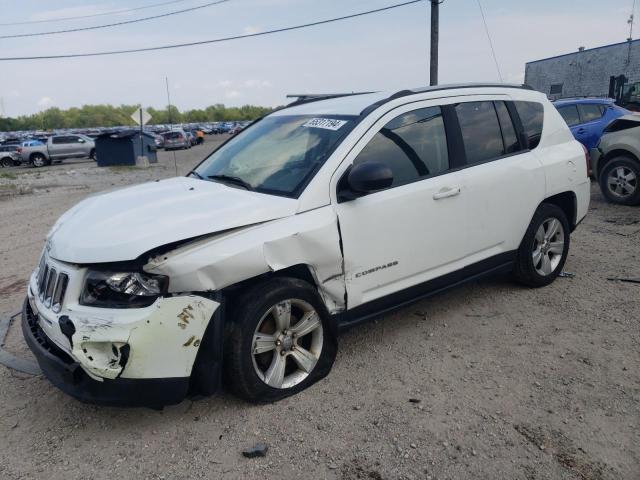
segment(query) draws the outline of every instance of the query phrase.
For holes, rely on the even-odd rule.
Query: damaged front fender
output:
[[[343,263],[337,219],[333,209],[329,206],[227,233],[211,238],[201,239],[187,244],[153,259],[145,266],[146,272],[170,276],[170,292],[199,291],[216,291],[269,272],[277,272],[296,265],[306,265],[315,279],[319,291],[329,311],[335,313],[345,308],[345,289]]]

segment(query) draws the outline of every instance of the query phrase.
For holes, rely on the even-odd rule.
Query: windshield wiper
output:
[[[221,174],[211,175],[207,176],[208,179],[217,180],[224,182],[230,183],[241,186],[247,190],[253,190],[253,186],[239,177]]]
[[[186,175],[194,175],[198,178],[204,180],[204,177],[197,172],[195,171],[191,171]]]

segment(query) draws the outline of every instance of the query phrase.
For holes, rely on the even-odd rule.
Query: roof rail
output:
[[[462,84],[452,84],[421,87],[413,89],[407,89],[396,92],[385,99],[380,100],[362,110],[361,115],[367,114],[384,104],[395,99],[410,95],[431,92],[456,89],[473,88],[515,88],[529,90],[536,90],[529,85],[523,84],[493,83],[464,83]]]
[[[287,107],[299,105],[316,101],[324,100],[343,97],[367,94],[374,93],[373,91],[369,91],[365,92],[337,93],[332,93],[316,94],[312,93],[302,94],[290,94],[286,95],[286,98],[296,98],[296,100],[285,106]]]

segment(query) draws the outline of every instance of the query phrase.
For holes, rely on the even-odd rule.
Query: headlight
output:
[[[137,308],[149,306],[160,296],[166,293],[168,285],[168,277],[137,272],[111,272],[89,271],[86,276],[84,285],[80,300],[81,305],[109,308]]]

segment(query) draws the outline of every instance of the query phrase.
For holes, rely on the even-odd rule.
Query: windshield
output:
[[[321,118],[310,116],[277,116],[268,116],[242,132],[221,147],[194,170],[200,178],[224,181],[233,178],[248,188],[265,193],[296,197],[339,142],[354,126],[354,116],[335,115],[330,118]]]

